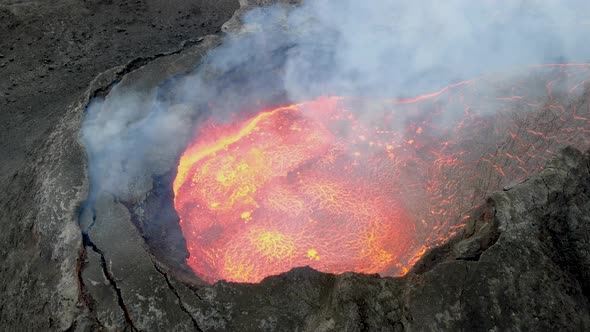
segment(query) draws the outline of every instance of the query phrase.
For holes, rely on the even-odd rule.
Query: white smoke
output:
[[[297,101],[328,93],[334,94],[391,97],[421,93],[461,80],[488,73],[524,65],[553,62],[587,61],[590,56],[590,45],[583,40],[590,30],[590,21],[585,15],[590,8],[590,2],[582,1],[530,1],[381,1],[325,0],[321,1],[308,1],[302,6],[286,14],[276,7],[257,9],[246,16],[245,24],[259,27],[258,38],[269,41],[275,49],[282,44],[295,46],[289,49],[284,77],[285,88],[291,98]],[[269,35],[280,28],[294,33]],[[273,22],[280,27],[268,28],[268,22]],[[242,55],[229,50],[229,57]]]
[[[151,180],[146,169],[159,172],[171,167],[192,133],[191,125],[204,109],[213,109],[219,119],[226,120],[229,113],[251,111],[278,103],[303,101],[322,95],[339,95],[394,98],[410,96],[439,89],[443,86],[473,77],[533,64],[557,62],[584,62],[590,59],[590,44],[586,41],[590,33],[590,2],[585,0],[557,1],[544,0],[418,1],[404,1],[314,0],[297,6],[275,5],[253,9],[243,17],[244,27],[241,32],[225,36],[223,45],[211,51],[193,73],[165,84],[166,98],[160,98],[161,94],[145,95],[131,91],[112,93],[104,99],[94,101],[90,107],[83,128],[83,139],[89,152],[91,181],[102,189],[118,194],[127,194],[136,186],[148,187]]]

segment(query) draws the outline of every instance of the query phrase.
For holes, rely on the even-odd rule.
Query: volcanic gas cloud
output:
[[[255,282],[298,266],[308,265],[320,271],[335,273],[350,271],[401,276],[429,248],[452,236],[470,208],[491,192],[522,179],[539,170],[556,149],[569,144],[582,148],[590,147],[590,105],[577,102],[589,88],[590,64],[534,66],[526,75],[508,85],[505,80],[483,79],[461,82],[433,93],[407,99],[370,100],[347,97],[325,97],[311,101],[262,111],[248,118],[239,118],[231,125],[216,124],[212,119],[204,123],[180,159],[174,186],[175,204],[190,255],[188,262],[198,276],[210,282],[221,280]]]

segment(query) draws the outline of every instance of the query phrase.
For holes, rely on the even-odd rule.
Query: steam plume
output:
[[[530,64],[557,62],[585,62],[590,54],[590,45],[587,41],[590,23],[586,15],[590,10],[590,2],[582,0],[562,1],[541,0],[423,1],[417,2],[399,1],[317,0],[304,2],[301,6],[275,5],[254,9],[243,17],[244,27],[241,32],[227,35],[222,46],[211,51],[192,74],[166,83],[159,93],[147,95],[138,92],[113,90],[105,99],[97,99],[90,105],[83,126],[83,139],[90,155],[90,174],[95,190],[101,189],[120,195],[131,194],[136,186],[149,186],[146,169],[159,173],[171,168],[192,133],[192,125],[206,109],[213,109],[218,119],[226,120],[231,113],[258,110],[261,106],[288,101],[297,102],[323,95],[342,95],[372,97],[404,97],[433,90],[464,79]]]

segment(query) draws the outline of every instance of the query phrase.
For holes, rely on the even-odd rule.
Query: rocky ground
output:
[[[1,39],[5,74],[0,86],[5,97],[2,115],[2,192],[0,196],[0,325],[6,330],[24,330],[263,331],[540,330],[586,330],[590,328],[590,255],[590,153],[566,148],[540,174],[493,195],[476,210],[464,229],[446,244],[426,255],[409,274],[400,279],[350,273],[336,276],[301,267],[254,285],[220,282],[212,286],[187,279],[154,257],[146,248],[145,241],[133,223],[129,209],[109,193],[101,193],[92,209],[82,209],[88,190],[86,155],[79,141],[80,125],[86,106],[95,95],[104,95],[116,81],[123,87],[140,87],[150,94],[161,79],[188,72],[207,51],[221,42],[219,36],[200,37],[218,30],[238,4],[217,2],[206,5],[188,1],[172,6],[167,2],[62,2],[55,4],[7,1],[2,2]],[[25,52],[24,47],[30,42],[39,52]],[[232,20],[225,29],[237,29],[239,20]],[[194,40],[180,45],[181,40]]]
[[[26,157],[46,139],[49,132],[63,115],[67,105],[75,101],[88,86],[89,82],[100,73],[115,66],[140,58],[147,58],[160,53],[178,50],[183,42],[220,31],[221,25],[229,19],[238,6],[237,0],[206,1],[184,0],[165,1],[161,0],[136,1],[124,0],[77,0],[43,1],[1,0],[0,5],[0,87],[0,122],[2,126],[0,133],[0,180],[2,184],[27,162]]]
[[[36,187],[33,179],[36,166],[48,162],[38,158],[47,152],[47,144],[52,132],[64,118],[69,105],[76,103],[94,78],[102,72],[122,64],[131,63],[127,68],[136,67],[158,54],[178,51],[193,40],[208,34],[219,32],[222,24],[229,19],[238,6],[237,0],[204,1],[186,0],[163,1],[159,0],[138,1],[116,0],[112,1],[92,0],[37,1],[1,0],[0,5],[0,105],[0,186],[0,221],[2,225],[0,251],[1,292],[6,300],[0,305],[1,327],[18,326],[63,328],[64,324],[55,322],[46,303],[52,296],[53,289],[44,297],[36,292],[33,288],[54,285],[44,280],[54,273],[47,261],[36,266],[34,261],[39,252],[39,240],[35,238],[34,223],[43,221],[36,219]],[[36,297],[42,302],[39,306],[30,305],[29,300]],[[31,264],[38,268],[23,273]],[[21,256],[12,266],[11,257]],[[8,293],[21,294],[14,300]],[[8,312],[8,307],[12,307],[17,311]],[[52,271],[44,270],[45,265]]]

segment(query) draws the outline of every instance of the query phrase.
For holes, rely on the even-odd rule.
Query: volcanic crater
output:
[[[176,146],[167,141],[157,142],[138,166],[144,176],[122,195],[90,190],[92,206],[80,215],[87,246],[100,256],[105,277],[118,288],[133,288],[133,292],[116,294],[123,304],[150,288],[156,276],[163,277],[184,310],[192,317],[186,294],[195,294],[201,308],[213,316],[194,323],[211,329],[226,328],[224,316],[235,310],[218,307],[252,295],[239,309],[266,297],[274,299],[267,291],[296,287],[301,282],[312,282],[314,286],[302,286],[315,301],[322,298],[322,285],[342,273],[342,281],[360,277],[362,283],[403,283],[427,274],[447,259],[479,262],[481,255],[497,242],[502,233],[495,200],[478,207],[481,202],[498,190],[509,190],[537,174],[566,146],[589,149],[588,64],[558,64],[526,67],[518,74],[480,78],[455,84],[412,98],[376,99],[328,96],[297,104],[265,107],[255,104],[247,111],[231,113],[221,121],[213,104],[204,105],[184,134],[184,143]],[[167,67],[160,64],[143,66],[134,76],[124,78],[101,102],[100,112],[110,112],[108,99],[140,87],[161,98],[168,87],[155,81],[146,89],[141,77],[151,77]],[[194,47],[193,53],[168,59],[173,69],[203,47],[216,44],[213,39]],[[382,277],[407,275],[403,279],[352,275],[346,272],[380,273]],[[190,107],[175,104],[168,112],[184,112]],[[154,267],[151,272],[129,270],[147,265]],[[326,275],[306,269],[291,269],[308,265]],[[175,153],[161,152],[163,146],[171,147]],[[134,313],[122,315],[131,324]],[[578,153],[567,149],[562,158]],[[143,246],[148,245],[150,253],[140,253]],[[255,288],[235,282],[257,283]],[[89,116],[98,109],[89,104]],[[369,111],[378,117],[362,118]],[[270,104],[278,103],[275,93]],[[403,124],[392,120],[403,117]],[[296,317],[284,324],[295,324]]]
[[[490,194],[539,172],[555,152],[568,145],[588,149],[588,106],[580,101],[590,72],[590,64],[556,64],[530,67],[517,77],[477,79],[461,82],[431,93],[405,99],[368,99],[349,97],[321,97],[317,100],[230,116],[236,123],[216,123],[213,117],[200,122],[185,150],[175,158],[179,165],[154,178],[154,187],[140,203],[122,201],[129,207],[136,225],[162,261],[171,262],[185,272],[189,266],[198,277],[208,282],[220,280],[254,282],[299,266],[310,266],[322,272],[335,273],[351,272],[379,273],[384,276],[399,276],[407,273],[425,252],[452,237],[470,215],[468,211]],[[363,120],[363,114],[372,114],[371,118]]]
[[[102,73],[70,108],[48,141],[46,156],[32,166],[41,214],[51,221],[34,228],[33,241],[45,237],[59,240],[43,246],[42,257],[61,262],[62,278],[55,282],[61,295],[48,302],[69,330],[226,330],[385,331],[455,329],[482,330],[517,328],[542,330],[590,326],[588,306],[589,275],[590,153],[590,121],[590,63],[568,63],[532,65],[434,88],[411,97],[336,96],[320,90],[314,98],[293,102],[279,83],[290,48],[280,48],[234,66],[219,69],[215,58],[232,39],[213,35],[185,43],[176,51],[138,60]],[[253,5],[243,0],[243,6],[223,28],[229,36],[244,34],[241,17]],[[179,86],[200,91],[187,96]],[[69,280],[78,286],[63,292]]]

